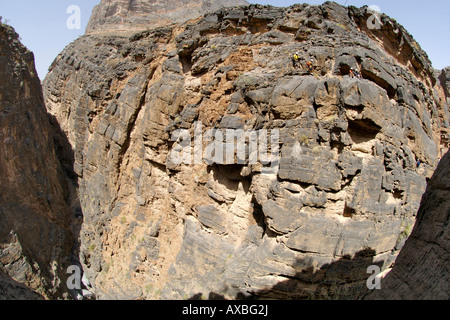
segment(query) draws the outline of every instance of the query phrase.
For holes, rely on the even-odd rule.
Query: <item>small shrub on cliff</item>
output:
[[[305,146],[309,146],[310,142],[310,138],[309,137],[305,135],[301,135],[299,139],[300,144]]]

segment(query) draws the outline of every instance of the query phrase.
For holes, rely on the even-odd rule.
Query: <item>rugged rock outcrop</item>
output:
[[[440,74],[439,77],[441,84],[444,89],[447,98],[449,98],[450,96],[450,67],[446,67],[448,68],[443,69]]]
[[[224,7],[230,7],[244,5],[248,5],[248,2],[244,0],[117,0],[113,1],[109,0],[103,0],[94,9],[86,30],[87,33],[111,31],[117,32],[118,30],[127,31],[139,29],[150,29],[163,26],[174,23],[180,23],[192,19],[197,18],[208,12],[216,11]]]
[[[16,282],[10,277],[6,275],[0,270],[0,300],[43,300],[43,297],[32,290],[25,285],[21,283]]]
[[[365,297],[369,299],[432,299],[449,300],[449,280],[450,268],[448,262],[450,258],[450,232],[449,228],[450,200],[450,154],[447,154],[441,161],[433,177],[430,181],[420,207],[415,227],[402,250],[391,272],[383,279],[381,289],[372,292]]]
[[[52,124],[45,108],[41,85],[35,70],[33,54],[21,44],[15,31],[6,25],[0,23],[0,191],[0,298],[61,298],[66,290],[65,275],[74,242],[69,226],[71,219],[71,212],[68,204],[69,190],[63,170],[57,155],[54,139],[57,128],[56,122]]]
[[[97,297],[101,299],[182,298],[197,297],[356,298],[365,290],[367,265],[376,264],[385,269],[391,265],[412,229],[426,183],[433,173],[441,150],[441,130],[448,122],[443,92],[426,55],[404,28],[386,16],[381,17],[382,29],[372,29],[367,22],[373,15],[365,8],[347,8],[328,2],[321,6],[300,5],[284,8],[255,5],[219,10],[193,22],[137,32],[131,36],[123,34],[87,34],[71,44],[56,58],[44,83],[45,104],[66,133],[75,153],[74,169],[79,178],[79,195],[85,218],[81,236],[81,262]],[[251,163],[249,146],[244,161],[233,153],[228,163],[209,158],[191,165],[174,161],[173,155],[189,140],[178,139],[181,135],[199,138],[210,129],[216,129],[216,156],[226,129],[257,135],[279,133],[279,143],[272,145],[271,151],[280,153],[270,164],[262,156],[257,164]],[[301,69],[292,69],[291,55],[297,50],[302,60]],[[360,69],[362,78],[353,78],[348,75],[351,67]],[[313,58],[313,75],[309,74],[306,63]],[[207,150],[208,142],[204,135],[200,146]]]

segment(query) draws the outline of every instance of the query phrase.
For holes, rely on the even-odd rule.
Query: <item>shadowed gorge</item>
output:
[[[74,163],[60,163],[58,148],[71,148],[56,122],[51,122],[51,118],[46,111],[40,82],[36,74],[33,54],[21,44],[14,29],[0,23],[0,142],[0,266],[2,298],[42,298],[53,299],[63,297],[67,290],[65,285],[66,269],[70,264],[71,254],[78,236],[71,228],[76,224],[71,205],[74,200],[74,188],[64,172],[70,171]],[[54,143],[59,134],[59,144]]]

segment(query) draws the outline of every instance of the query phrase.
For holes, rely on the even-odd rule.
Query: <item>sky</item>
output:
[[[71,42],[83,35],[93,8],[101,0],[0,0],[0,14],[7,23],[15,28],[21,37],[23,44],[35,54],[36,66],[40,79],[44,78],[50,65],[59,53]],[[335,2],[345,5],[351,5],[359,7],[366,5],[377,5],[382,12],[395,19],[404,26],[427,53],[435,69],[441,69],[450,65],[450,43],[449,39],[450,31],[450,0],[409,0],[335,0]],[[322,4],[324,0],[247,0],[251,3],[266,4],[283,7],[298,3]],[[80,8],[79,12],[71,10],[74,4]],[[75,24],[77,15],[80,17],[80,25]]]

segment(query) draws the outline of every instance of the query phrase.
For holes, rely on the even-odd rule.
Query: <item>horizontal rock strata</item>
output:
[[[321,6],[297,5],[287,8],[255,5],[218,10],[194,22],[138,32],[131,36],[89,34],[72,43],[57,57],[43,85],[48,111],[56,117],[75,151],[75,170],[80,182],[79,194],[85,217],[82,232],[81,261],[98,299],[184,299],[199,295],[205,297],[356,298],[365,288],[367,265],[378,264],[383,270],[391,265],[412,229],[423,192],[445,146],[441,144],[441,131],[448,123],[448,113],[444,112],[445,96],[426,55],[404,28],[386,16],[381,17],[383,29],[368,29],[367,20],[373,15],[365,8],[347,8],[328,2]],[[188,165],[174,163],[170,155],[183,144],[173,136],[185,130],[192,139],[200,133],[210,129],[279,132],[279,158],[275,165],[235,161],[226,164],[216,161]],[[294,70],[290,56],[297,51],[301,59],[301,67]],[[350,68],[359,68],[362,78],[349,77]],[[312,76],[305,64],[313,58]]]

